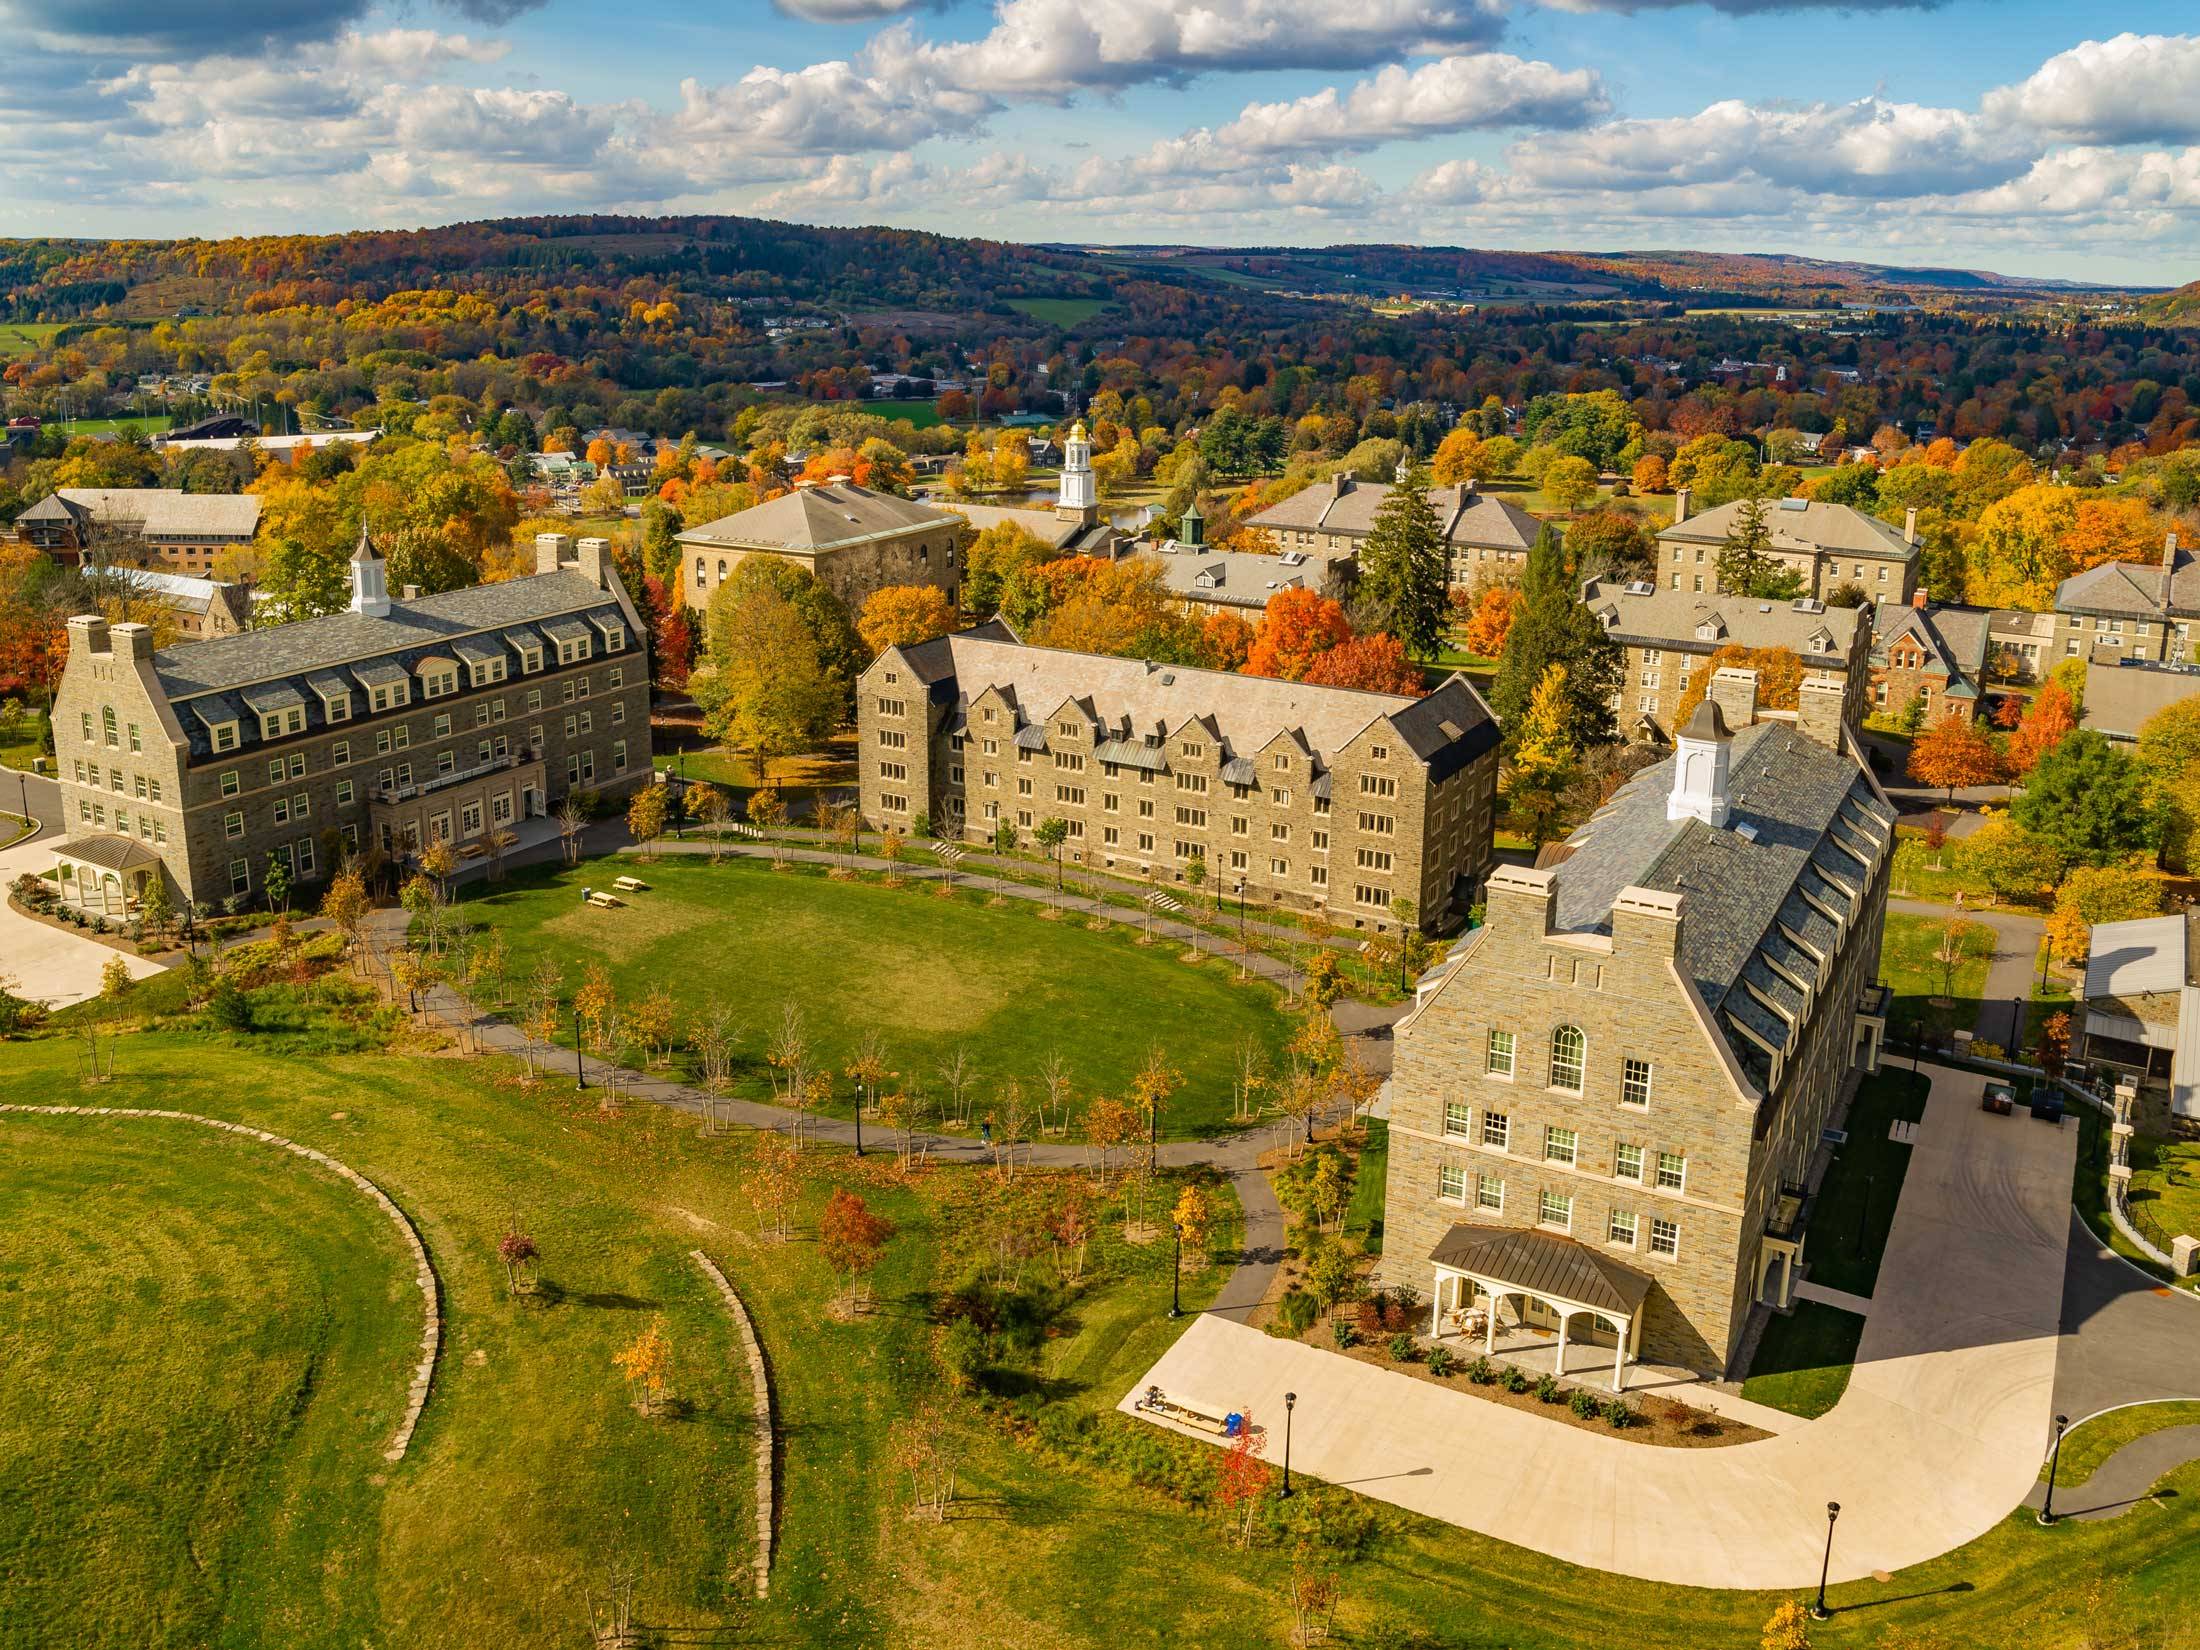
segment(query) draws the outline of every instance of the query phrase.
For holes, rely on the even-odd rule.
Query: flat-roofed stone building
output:
[[[176,900],[209,903],[261,893],[270,861],[281,861],[301,884],[327,877],[336,853],[372,844],[397,859],[444,839],[462,854],[482,852],[490,833],[545,818],[573,790],[621,795],[651,776],[646,639],[603,540],[541,536],[535,575],[399,602],[388,597],[383,563],[364,539],[353,559],[351,608],[341,613],[155,651],[148,628],[84,615],[69,621],[70,650],[52,713],[58,772],[70,838],[56,850],[60,862],[97,866],[100,886],[70,896],[106,911],[128,906],[152,874],[166,875]]]
[[[1859,723],[1866,700],[1871,629],[1869,609],[1832,608],[1812,597],[1785,601],[1671,590],[1646,579],[1627,581],[1592,579],[1583,584],[1582,600],[1624,654],[1623,682],[1612,704],[1621,733],[1638,740],[1670,741],[1678,708],[1689,681],[1721,648],[1784,649],[1797,655],[1805,671],[1831,675],[1841,682],[1848,721]]]
[[[1250,518],[1248,525],[1268,531],[1283,550],[1303,552],[1322,559],[1355,558],[1373,529],[1376,516],[1392,484],[1361,481],[1346,473],[1311,485]],[[1466,587],[1482,572],[1523,566],[1543,523],[1522,507],[1482,492],[1470,481],[1459,486],[1431,488],[1428,496],[1444,542],[1451,585]]]
[[[792,492],[677,534],[683,553],[682,586],[688,606],[700,612],[738,564],[752,556],[774,557],[804,567],[853,611],[880,588],[904,585],[931,585],[943,590],[951,604],[960,600],[962,543],[969,525],[952,511],[843,480],[798,484]]]
[[[1801,575],[1805,593],[1822,601],[1846,583],[1861,587],[1868,601],[1909,602],[1914,591],[1917,554],[1915,512],[1910,512],[1901,530],[1847,505],[1792,498],[1768,501],[1765,516],[1770,538],[1769,555]],[[1675,521],[1657,534],[1660,583],[1668,592],[1717,593],[1717,561],[1744,503],[1735,500],[1693,515],[1687,487],[1676,492]]]
[[[1497,725],[1467,679],[1456,675],[1420,699],[1027,646],[997,622],[879,655],[858,682],[860,809],[874,826],[907,828],[922,815],[943,839],[986,841],[1005,823],[1024,841],[1049,817],[1066,821],[1068,854],[1093,867],[1173,883],[1198,859],[1208,888],[1258,904],[1326,912],[1335,921],[1369,929],[1394,926],[1392,898],[1413,899],[1419,925],[1438,929],[1461,914],[1492,863]]]
[[[1632,1356],[1715,1375],[1730,1374],[1754,1301],[1788,1301],[1809,1228],[1812,1158],[1855,1073],[1875,1069],[1884,1032],[1884,990],[1876,984],[1895,817],[1841,718],[1842,688],[1826,677],[1806,678],[1796,719],[1752,719],[1753,674],[1725,670],[1666,761],[1639,774],[1535,869],[1501,867],[1487,882],[1487,919],[1423,980],[1416,1005],[1396,1029],[1382,1279],[1433,1293],[1435,1330],[1460,1335],[1474,1310],[1489,1316],[1474,1351],[1503,1317],[1602,1345],[1615,1373]]]

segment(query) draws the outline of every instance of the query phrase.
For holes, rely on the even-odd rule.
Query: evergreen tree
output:
[[[2094,729],[2073,731],[2038,761],[2009,812],[2018,825],[2076,862],[2101,865],[2136,851],[2153,849],[2160,841],[2162,820],[2139,766]]]
[[[1723,592],[1776,600],[1791,599],[1803,592],[1801,576],[1770,553],[1772,540],[1765,497],[1753,493],[1740,500],[1732,525],[1716,557],[1717,580]]]
[[[1516,746],[1533,697],[1551,665],[1565,666],[1565,739],[1578,751],[1614,738],[1613,697],[1621,687],[1623,655],[1578,596],[1558,533],[1546,523],[1531,550],[1523,576],[1521,607],[1506,638],[1505,652],[1490,696],[1509,749]]]
[[[1437,652],[1447,596],[1447,568],[1440,524],[1428,497],[1424,472],[1409,468],[1379,506],[1370,535],[1359,557],[1358,599],[1380,616],[1380,628],[1397,637],[1414,656],[1428,658]]]

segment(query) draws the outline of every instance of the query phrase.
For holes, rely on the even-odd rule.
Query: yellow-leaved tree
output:
[[[1554,835],[1565,793],[1578,774],[1579,754],[1567,732],[1566,666],[1554,662],[1546,668],[1534,691],[1504,781],[1504,796],[1517,824],[1538,848]]]

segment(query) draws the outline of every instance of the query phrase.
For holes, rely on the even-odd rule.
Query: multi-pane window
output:
[[[1538,1219],[1542,1224],[1564,1228],[1570,1227],[1572,1198],[1565,1193],[1551,1188],[1543,1188],[1539,1195]]]
[[[1659,1188],[1678,1191],[1685,1189],[1686,1159],[1680,1154],[1662,1151],[1657,1154],[1656,1183]]]
[[[1439,1168],[1439,1196],[1444,1199],[1464,1202],[1466,1193],[1466,1174],[1463,1167],[1447,1164]]]
[[[1510,1078],[1514,1073],[1515,1059],[1515,1034],[1511,1031],[1491,1029],[1488,1034],[1486,1058],[1486,1071],[1488,1075]]]
[[[1499,1150],[1506,1150],[1509,1146],[1509,1118],[1507,1114],[1484,1111],[1482,1123],[1482,1145]]]
[[[233,811],[225,815],[224,824],[225,836],[230,839],[242,838],[245,829],[243,812]]]
[[[1575,1164],[1579,1139],[1575,1130],[1548,1125],[1545,1130],[1544,1157],[1548,1161],[1569,1165]]]
[[[1444,1134],[1457,1137],[1466,1137],[1470,1131],[1471,1108],[1466,1102],[1450,1101],[1444,1105]]]
[[[1650,1250],[1654,1254],[1669,1258],[1677,1257],[1680,1228],[1676,1222],[1654,1217],[1651,1222]]]
[[[1608,1240],[1613,1243],[1631,1247],[1637,1242],[1637,1216],[1632,1212],[1615,1209],[1610,1212],[1608,1223]]]
[[[1640,1183],[1643,1176],[1643,1148],[1639,1145],[1620,1141],[1616,1147],[1614,1173],[1616,1178]]]
[[[1479,1175],[1477,1179],[1476,1203],[1479,1208],[1502,1212],[1504,1200],[1504,1182],[1496,1176]]]
[[[1561,1026],[1552,1033],[1548,1081],[1551,1088],[1577,1093],[1582,1090],[1585,1061],[1585,1035],[1578,1027]]]
[[[1646,1108],[1650,1099],[1652,1076],[1651,1062],[1628,1056],[1623,1062],[1622,1104]]]

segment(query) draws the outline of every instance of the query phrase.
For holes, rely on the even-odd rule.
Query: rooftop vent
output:
[[[1748,842],[1755,842],[1758,838],[1759,833],[1755,825],[1747,821],[1739,821],[1734,825],[1735,834]]]
[[[1649,596],[1655,594],[1656,586],[1652,581],[1638,579],[1629,582],[1625,587],[1625,594],[1632,596]]]
[[[1799,512],[1808,509],[1809,501],[1801,498],[1785,498],[1780,501],[1780,509]]]
[[[1795,611],[1810,614],[1822,613],[1826,610],[1824,602],[1810,597],[1803,597],[1795,600],[1792,605]]]

